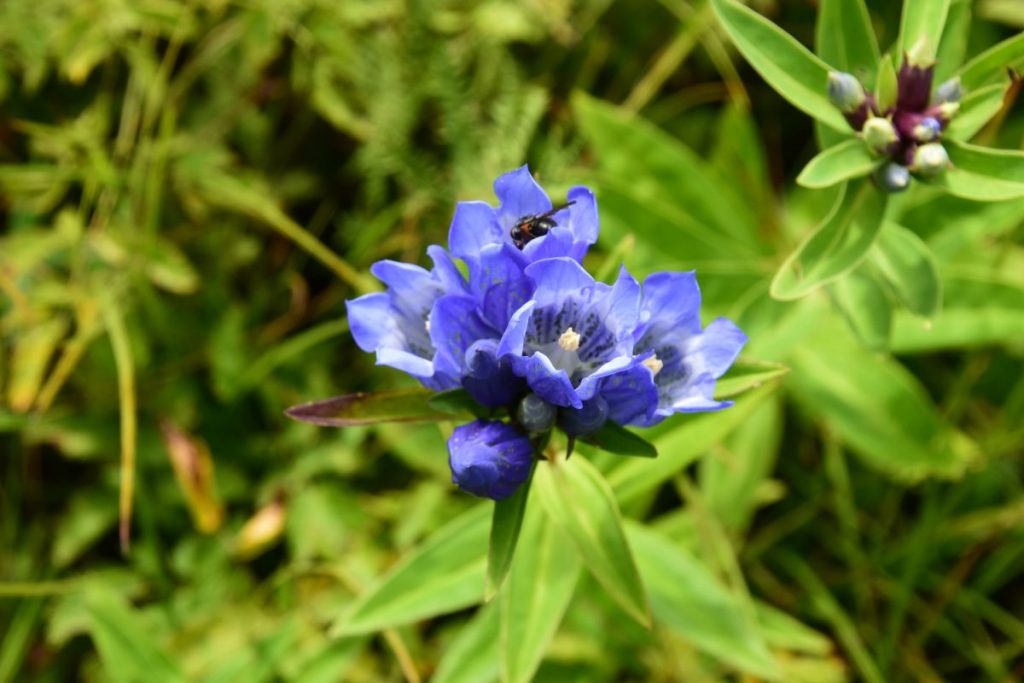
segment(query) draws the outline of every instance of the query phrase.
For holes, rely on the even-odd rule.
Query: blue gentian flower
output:
[[[478,420],[455,428],[448,442],[449,460],[453,482],[465,491],[477,496],[500,500],[512,494],[529,476],[532,467],[534,449],[527,436],[508,424],[496,421]]]
[[[568,257],[581,261],[590,245],[597,241],[598,229],[596,201],[589,188],[580,186],[569,189],[566,205],[555,211],[551,200],[530,174],[526,165],[499,177],[494,184],[494,191],[500,202],[496,208],[482,201],[458,202],[449,233],[449,247],[453,255],[464,260],[472,268],[489,247],[508,245],[521,250],[528,262],[554,257]],[[513,233],[519,226],[541,216],[544,220],[543,226],[513,239]]]
[[[733,404],[729,401],[716,401],[713,397],[715,383],[733,363],[747,340],[746,336],[734,323],[724,318],[716,319],[702,330],[699,311],[702,301],[694,272],[668,272],[652,274],[643,282],[640,321],[634,333],[636,354],[650,373],[657,390],[657,405],[651,416],[629,423],[647,426],[657,422],[674,413],[718,410]]]
[[[418,266],[387,260],[377,262],[371,268],[371,272],[388,287],[387,291],[368,294],[346,302],[350,329],[357,344],[365,351],[376,353],[378,364],[390,366],[406,372],[419,380],[429,388],[437,390],[459,387],[458,376],[436,372],[434,364],[435,351],[430,332],[431,313],[437,300],[452,291],[468,297],[467,283],[445,250],[435,245],[428,248],[428,252],[435,265],[429,272]]]
[[[541,260],[530,265],[524,271],[534,287],[533,295],[511,318],[500,342],[498,353],[500,358],[509,360],[516,375],[523,377],[534,392],[554,405],[579,409],[598,392],[601,379],[628,368],[633,362],[633,332],[638,321],[640,289],[638,283],[623,270],[613,287],[596,281],[574,259],[562,257]]]
[[[451,255],[436,245],[427,250],[434,264],[430,270],[391,261],[377,262],[370,270],[388,289],[347,302],[351,331],[361,349],[376,352],[378,363],[402,369],[435,391],[462,387],[476,402],[506,416],[509,422],[479,420],[456,428],[448,444],[454,483],[474,495],[497,499],[507,497],[528,477],[535,456],[531,435],[540,439],[556,425],[572,437],[586,437],[608,423],[649,427],[674,413],[716,410],[731,404],[713,399],[714,384],[735,360],[747,338],[732,322],[721,318],[701,328],[699,290],[693,273],[656,273],[640,284],[623,268],[613,286],[593,280],[580,263],[588,247],[597,240],[598,219],[594,196],[585,186],[571,189],[566,206],[556,209],[525,166],[499,177],[494,188],[501,204],[496,208],[482,202],[460,202],[450,232]],[[452,255],[465,261],[468,278],[455,266]]]

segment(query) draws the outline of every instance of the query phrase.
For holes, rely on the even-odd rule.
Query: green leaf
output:
[[[885,279],[903,305],[914,314],[928,318],[936,314],[941,304],[941,282],[937,268],[929,248],[916,234],[902,226],[889,222],[884,228],[870,255],[870,261]]]
[[[431,536],[424,544],[404,558],[378,582],[353,603],[345,616],[337,621],[331,631],[332,637],[362,634],[411,623],[438,615],[452,612],[482,602],[489,522],[488,505],[480,504],[451,521]]]
[[[963,66],[959,73],[963,87],[969,92],[987,85],[1001,83],[1006,84],[1008,70],[1012,69],[1016,70],[1024,66],[1024,33],[1021,33],[996,45],[982,53]]]
[[[711,571],[690,554],[666,538],[636,522],[628,521],[626,527],[628,537],[636,552],[637,561],[650,592],[652,609],[657,623],[673,630],[701,651],[740,671],[771,680],[779,680],[781,673],[775,660],[758,628],[753,609],[748,609],[740,595],[722,585]]]
[[[796,107],[826,125],[840,132],[849,133],[849,127],[839,110],[832,105],[827,96],[828,73],[834,69],[815,56],[794,38],[764,17],[734,0],[712,0],[712,4],[723,27],[739,50],[755,70],[778,92]]]
[[[896,53],[901,56],[905,53],[914,52],[919,61],[934,61],[942,36],[951,0],[904,0],[899,36]]]
[[[434,410],[455,416],[464,417],[468,415],[474,415],[481,418],[487,416],[488,410],[474,399],[465,389],[457,388],[439,392],[431,396],[427,401],[428,406]]]
[[[584,458],[577,457],[566,461],[549,461],[540,465],[535,476],[537,495],[547,512],[551,522],[561,527],[572,539],[589,570],[614,600],[633,618],[646,627],[650,625],[650,613],[646,595],[622,528],[622,520],[618,505],[611,488],[594,466]]]
[[[876,98],[878,107],[881,111],[885,111],[895,105],[898,94],[898,75],[891,55],[887,54],[879,61],[876,88]]]
[[[647,458],[656,458],[658,454],[654,445],[639,435],[621,426],[609,421],[597,432],[581,439],[584,442],[611,453],[619,455]]]
[[[1018,346],[1024,337],[1024,288],[1017,279],[1005,279],[983,274],[956,275],[944,277],[944,298],[942,310],[932,319],[926,322],[908,315],[895,317],[892,346],[894,352],[903,353],[935,352],[940,350],[972,348],[996,345]]]
[[[489,601],[497,593],[505,579],[511,565],[519,537],[533,475],[532,470],[530,476],[510,497],[495,502],[491,526],[485,592],[485,600]]]
[[[488,683],[498,680],[500,667],[500,600],[491,602],[480,609],[461,629],[459,633],[445,649],[434,676],[430,679],[431,683]]]
[[[815,45],[818,56],[838,70],[848,72],[858,76],[866,83],[873,74],[880,57],[878,44],[864,0],[821,0],[818,12]]]
[[[870,348],[880,350],[888,347],[891,329],[893,310],[884,290],[875,277],[868,269],[862,267],[833,282],[828,288],[847,323],[861,341]]]
[[[949,139],[963,141],[969,140],[981,130],[1000,110],[1003,106],[1005,97],[1009,84],[993,84],[967,93],[963,98],[960,109],[944,133],[944,139]]]
[[[114,592],[103,589],[95,589],[86,594],[84,604],[88,620],[88,629],[97,647],[105,672],[110,679],[119,683],[183,683],[187,680],[177,664],[152,638],[152,629]]]
[[[934,74],[935,84],[942,83],[952,76],[965,62],[971,30],[973,0],[951,0],[943,33],[936,55],[937,61]]]
[[[714,446],[747,419],[755,407],[774,390],[774,386],[767,386],[740,397],[733,406],[715,413],[680,416],[672,418],[678,426],[657,437],[654,442],[660,454],[655,460],[625,459],[608,474],[608,481],[621,504],[625,505],[656,489]]]
[[[723,377],[717,381],[714,394],[716,400],[721,400],[734,397],[759,387],[765,383],[781,377],[790,371],[784,364],[741,357],[737,360]]]
[[[608,204],[629,206],[622,214],[655,213],[658,219],[647,230],[647,222],[630,221],[627,227],[643,242],[656,243],[682,258],[695,259],[702,257],[720,258],[724,253],[736,257],[753,253],[750,237],[757,232],[758,220],[741,190],[680,141],[643,119],[621,108],[577,92],[572,101],[582,132],[593,148],[598,160],[603,215]]]
[[[431,400],[436,396],[435,392],[422,388],[413,388],[391,391],[350,394],[294,406],[285,411],[286,415],[296,420],[322,426],[341,427],[391,422],[439,421],[452,419],[451,404],[446,404],[443,410],[431,404]]]
[[[797,178],[797,183],[807,188],[824,188],[849,180],[870,174],[883,161],[870,153],[863,141],[857,137],[850,137],[840,143],[821,152],[807,164]]]
[[[1000,201],[1024,197],[1024,152],[1011,150],[991,149],[948,140],[944,143],[953,166],[933,182],[955,196],[978,201]]]
[[[841,189],[835,205],[824,221],[797,249],[784,263],[773,279],[770,290],[771,296],[780,300],[792,300],[800,298],[851,270],[861,262],[873,244],[882,224],[888,197],[877,189],[868,178],[846,184]]]
[[[528,512],[523,544],[515,559],[508,579],[498,599],[500,614],[500,654],[503,683],[527,683],[531,680],[560,624],[569,605],[581,572],[580,555],[561,527],[545,518],[538,506],[534,503]]]
[[[840,323],[823,321],[808,339],[796,349],[792,357],[793,371],[787,384],[800,405],[815,417],[828,423],[865,464],[900,481],[913,482],[929,477],[958,478],[977,455],[976,446],[945,423],[920,382],[898,362],[868,350],[855,341]]]
[[[741,533],[747,526],[755,510],[763,503],[760,494],[773,469],[781,441],[783,421],[781,402],[777,397],[760,404],[737,429],[726,438],[722,448],[700,461],[700,473],[701,491],[706,504],[725,528],[732,532]]]

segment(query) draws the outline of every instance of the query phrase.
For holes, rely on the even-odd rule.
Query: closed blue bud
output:
[[[866,94],[862,85],[858,79],[851,74],[842,72],[830,72],[828,76],[828,82],[827,86],[829,99],[841,112],[848,113],[856,110],[866,101]]]
[[[571,436],[583,436],[594,433],[604,425],[608,418],[609,407],[606,401],[600,395],[583,402],[582,407],[578,409],[562,409],[561,427]]]
[[[533,462],[533,447],[528,438],[509,424],[496,421],[477,420],[455,428],[448,442],[449,462],[452,473],[452,481],[465,491],[476,496],[498,500],[508,497],[529,477]]]
[[[909,185],[911,177],[908,168],[899,164],[889,162],[882,166],[876,173],[876,179],[879,185],[886,191],[892,193],[903,192]]]
[[[516,413],[516,418],[522,427],[528,431],[534,433],[546,432],[553,427],[557,411],[556,407],[533,392],[520,401]]]
[[[916,151],[914,157],[913,169],[915,172],[928,177],[935,176],[944,171],[950,164],[948,154],[943,146],[938,143],[931,143],[919,146]]]
[[[932,104],[957,103],[962,99],[963,93],[961,81],[959,77],[955,77],[942,83],[936,90],[932,99]]]
[[[942,124],[935,118],[930,116],[925,118],[913,128],[913,138],[919,142],[929,142],[935,140],[940,134],[942,130]]]

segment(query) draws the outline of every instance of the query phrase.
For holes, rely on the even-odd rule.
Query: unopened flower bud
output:
[[[594,433],[603,426],[607,419],[609,410],[607,403],[602,397],[597,396],[584,402],[580,409],[566,408],[561,411],[561,426],[569,436],[583,436]]]
[[[832,71],[828,76],[828,96],[833,105],[843,112],[848,114],[855,111],[866,101],[866,94],[862,85],[856,77],[849,73]]]
[[[884,190],[890,193],[895,193],[904,191],[909,185],[911,178],[909,170],[904,166],[891,162],[882,166],[875,174],[876,180],[880,187]]]
[[[906,113],[921,113],[927,106],[930,98],[934,74],[934,63],[927,65],[917,63],[908,55],[900,69],[897,80],[897,108]]]
[[[936,107],[938,116],[943,121],[949,122],[959,111],[961,106],[960,102],[945,102]]]
[[[943,146],[939,143],[931,143],[919,146],[914,155],[913,171],[927,177],[936,176],[947,168],[950,164],[948,154]]]
[[[924,118],[914,127],[912,135],[915,140],[919,142],[930,142],[938,138],[942,130],[942,125],[936,118],[928,116]]]
[[[878,154],[885,154],[891,146],[899,141],[899,137],[892,123],[889,119],[880,117],[869,117],[862,128],[862,134],[865,144],[874,152]]]
[[[553,427],[556,416],[557,408],[534,393],[530,393],[520,401],[516,411],[516,418],[522,427],[532,433],[546,432]]]
[[[452,473],[452,481],[465,491],[476,496],[500,500],[510,495],[528,478],[533,462],[533,447],[526,435],[510,425],[499,421],[477,420],[455,428],[448,442],[449,462]]]
[[[955,103],[959,103],[963,95],[963,88],[959,77],[955,77],[941,84],[936,90],[932,99],[932,104]]]

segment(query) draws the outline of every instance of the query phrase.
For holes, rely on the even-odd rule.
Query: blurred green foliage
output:
[[[1024,676],[1024,258],[1021,201],[979,205],[919,188],[897,199],[890,236],[848,279],[795,303],[774,302],[767,293],[772,275],[836,196],[795,187],[792,179],[815,151],[812,123],[777,96],[736,56],[704,1],[318,0],[6,0],[0,4],[0,476],[0,681],[286,681],[491,680],[541,664],[536,681],[1012,681]],[[443,241],[456,199],[489,197],[492,178],[526,161],[554,193],[584,181],[598,191],[603,230],[594,269],[626,263],[638,277],[657,269],[697,269],[709,315],[729,314],[748,332],[750,357],[785,363],[793,370],[720,414],[676,418],[653,431],[659,460],[626,460],[586,451],[618,499],[657,626],[644,631],[570,559],[528,554],[518,561],[551,580],[535,587],[510,577],[512,595],[541,601],[560,627],[548,634],[500,623],[496,601],[481,608],[487,529],[479,507],[449,484],[443,425],[319,429],[286,421],[282,409],[310,398],[397,385],[400,374],[377,368],[348,338],[342,300],[375,287],[366,266],[383,256],[421,262],[425,245]],[[1021,27],[1024,15],[1012,0],[954,0],[947,40],[974,55]],[[885,275],[901,243],[925,241],[941,276],[942,310],[928,319],[937,291]],[[814,37],[814,5],[801,0],[750,3],[809,45]],[[1011,103],[975,138],[991,146],[1022,148],[1024,117]],[[900,3],[868,2],[883,47],[896,39]],[[527,514],[527,547],[563,547],[556,531],[535,525]],[[456,525],[442,558],[413,549]],[[511,660],[499,651],[500,633],[523,645]]]

